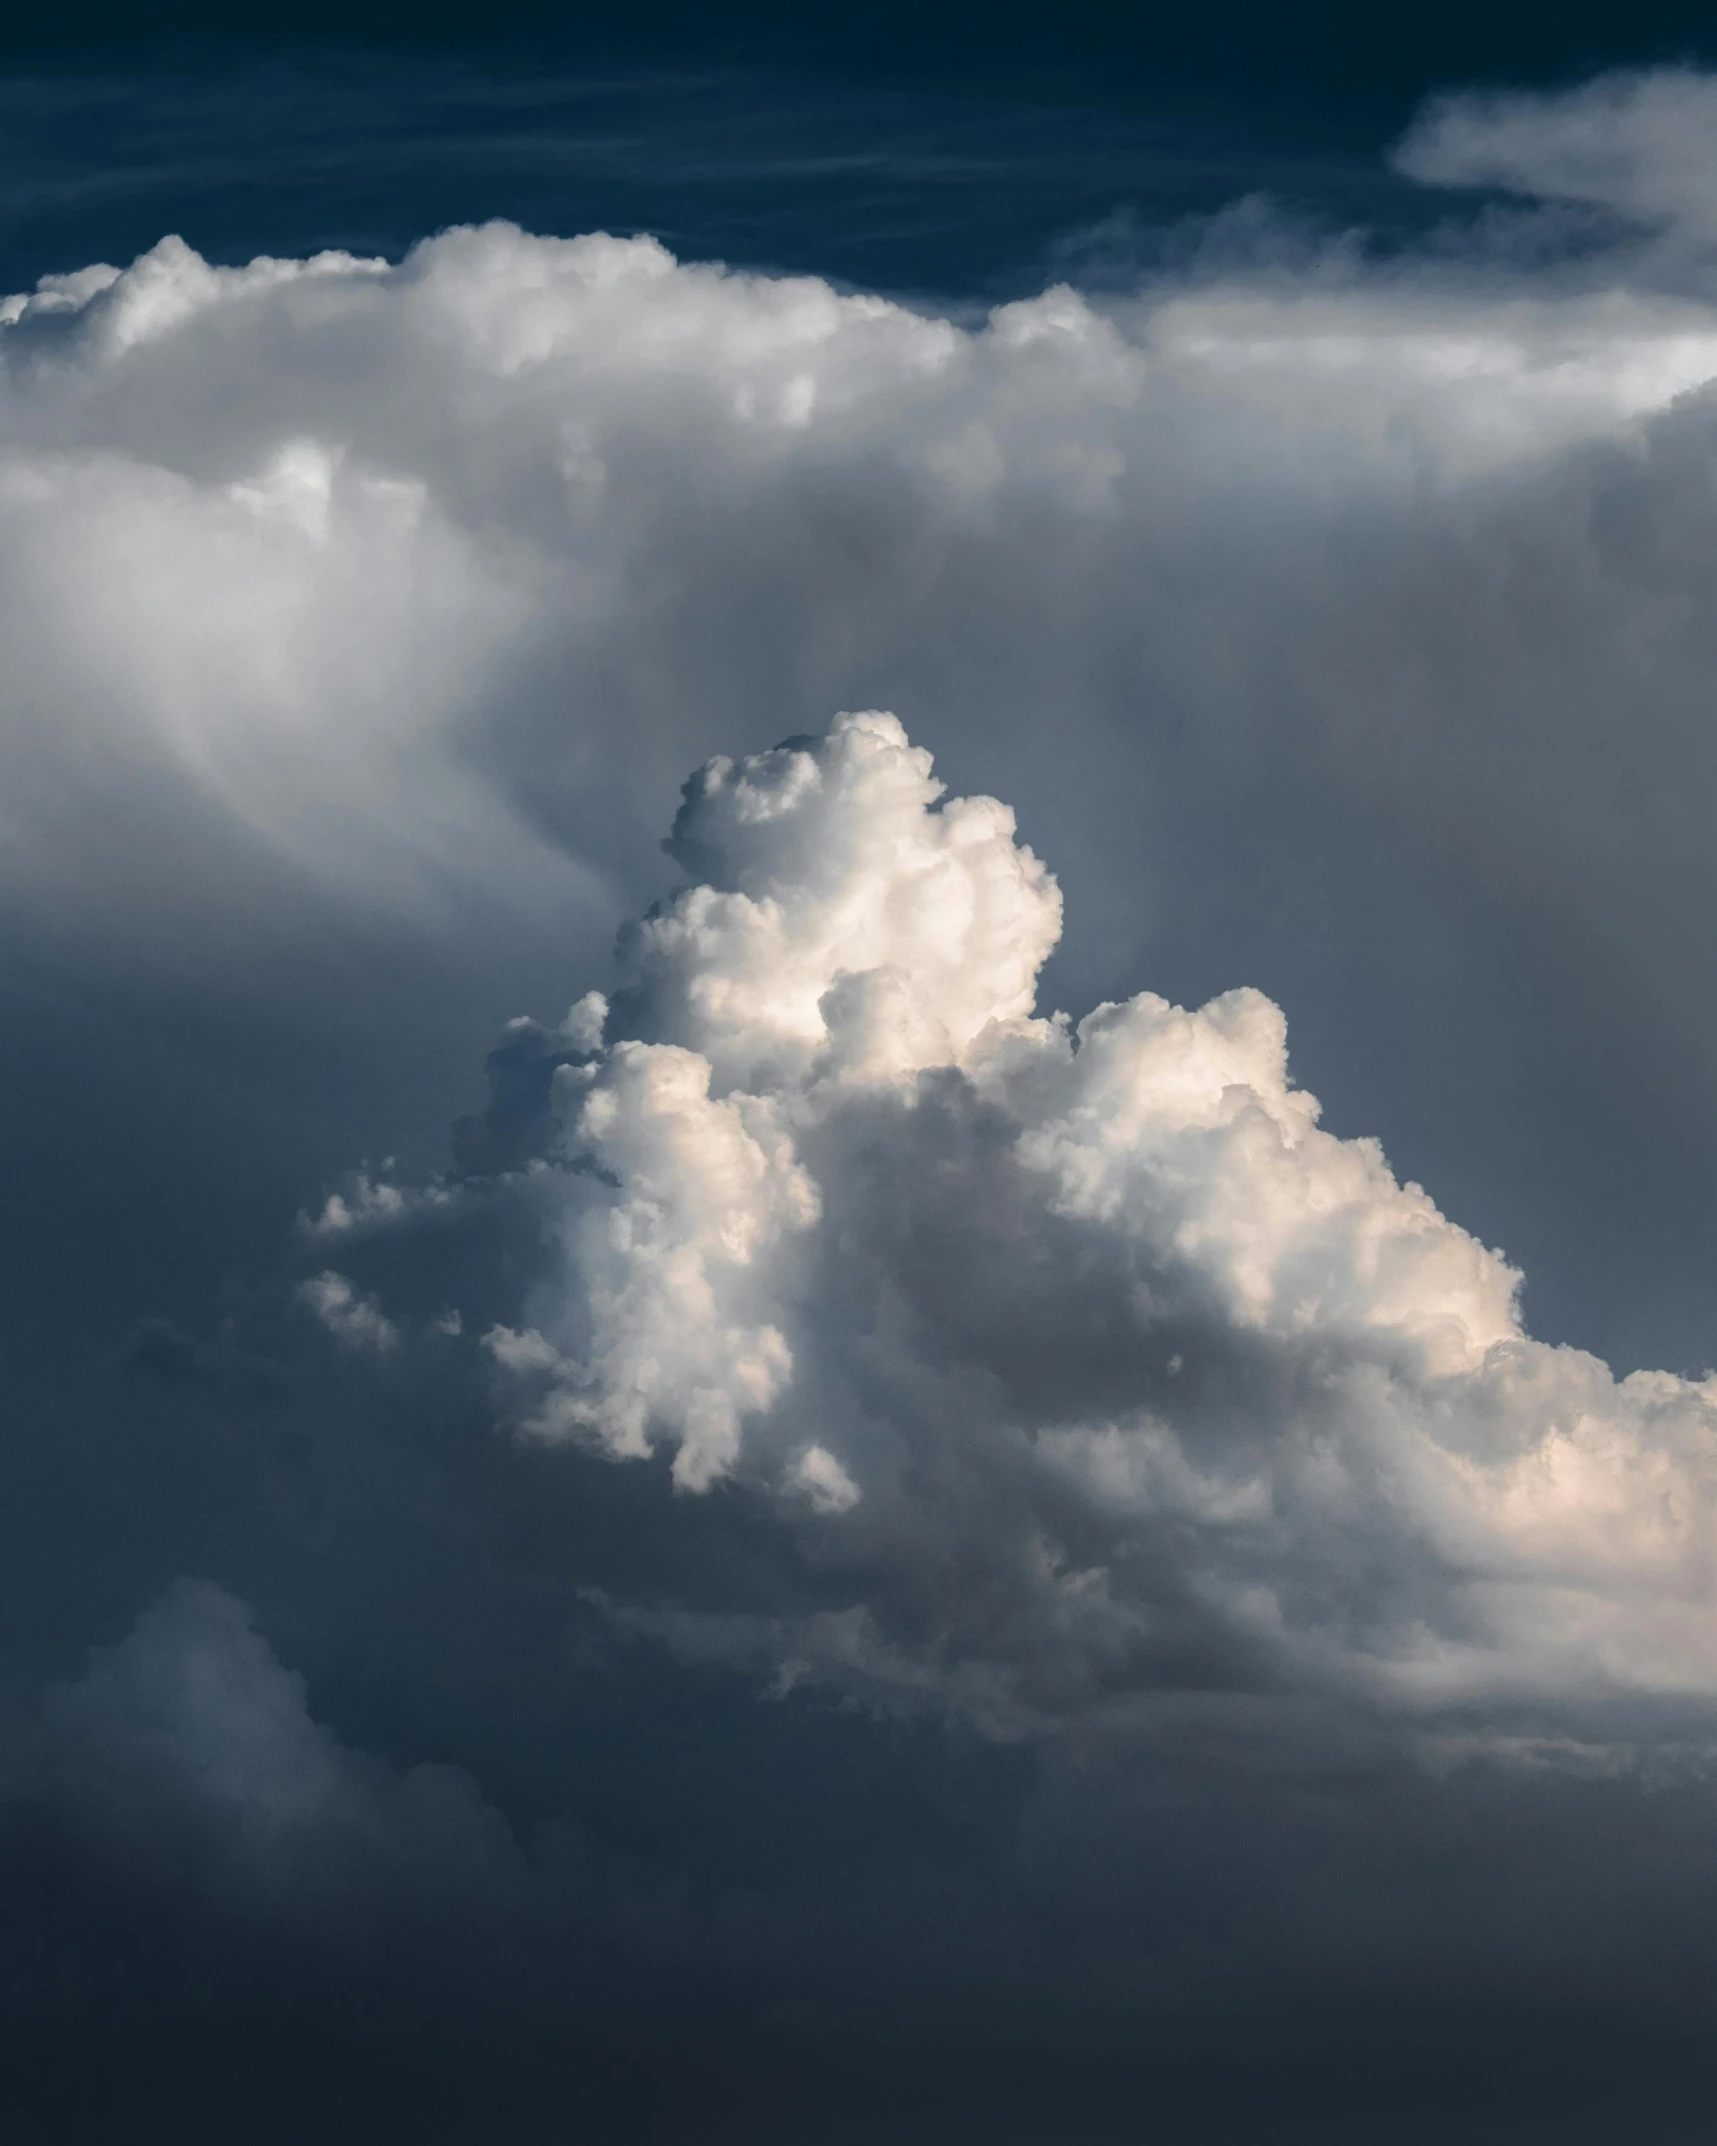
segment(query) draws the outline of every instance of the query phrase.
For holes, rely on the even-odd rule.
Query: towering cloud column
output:
[[[1337,1690],[1419,1714],[1553,1701],[1589,1711],[1622,1691],[1705,1699],[1717,1691],[1711,1560],[1717,1387],[1655,1373],[1616,1381],[1598,1360],[1524,1335],[1512,1269],[1392,1174],[1376,1142],[1335,1138],[1289,1075],[1282,1013],[1248,989],[1187,1013],[1148,993],[1070,1021],[1033,1012],[1036,974],[1060,933],[1060,893],[997,801],[948,798],[893,716],[867,712],[745,761],[714,760],[689,782],[669,850],[694,879],[623,935],[618,989],[576,1007],[568,1034],[585,1046],[556,1076],[566,1170],[555,1198],[559,1271],[522,1328],[496,1328],[488,1346],[524,1382],[527,1431],[632,1459],[668,1445],[677,1488],[698,1493],[733,1477],[770,1496],[850,1581],[850,1600],[784,1640],[803,1664],[957,1695],[1000,1725],[1126,1719],[1166,1685]]]

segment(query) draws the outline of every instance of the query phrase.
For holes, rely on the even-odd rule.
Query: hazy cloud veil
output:
[[[84,267],[0,304],[0,941],[11,1027],[17,1515],[82,1513],[52,1561],[20,1518],[12,1589],[45,1605],[6,1693],[7,1795],[32,1861],[182,1912],[185,1975],[260,1943],[268,1974],[392,1977],[398,1929],[429,1932],[408,2000],[506,2020],[636,2020],[698,1986],[826,2036],[851,1990],[933,1924],[893,1995],[1062,2033],[1054,2002],[1202,2004],[1231,1937],[1320,1992],[1519,1989],[1550,1953],[1581,1990],[1642,1961],[1717,1901],[1705,1838],[1717,1724],[1717,1382],[1711,1376],[1713,753],[1717,85],[1678,71],[1431,107],[1397,153],[1402,171],[1453,194],[1448,223],[1392,256],[1250,206],[1116,289],[1055,288],[977,318],[674,257],[653,239],[450,229],[393,263],[337,255],[216,268],[170,237],[128,268]],[[773,1836],[754,1802],[771,1765],[787,1779]],[[129,1906],[92,1989],[129,1970]]]

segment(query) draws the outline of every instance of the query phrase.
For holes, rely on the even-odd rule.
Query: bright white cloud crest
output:
[[[1707,1694],[1717,1685],[1711,1558],[1717,1498],[1717,1385],[1643,1373],[1617,1383],[1595,1358],[1524,1336],[1509,1267],[1393,1176],[1375,1142],[1336,1139],[1289,1078],[1281,1013],[1252,990],[1186,1013],[1147,993],[1070,1024],[1032,1014],[1029,982],[1060,924],[1056,888],[993,800],[947,800],[892,716],[845,715],[829,734],[694,776],[672,847],[707,873],[638,928],[611,1022],[638,1029],[561,1075],[573,1175],[561,1214],[565,1266],[531,1330],[490,1336],[503,1363],[547,1383],[529,1427],[632,1458],[669,1439],[679,1486],[702,1491],[732,1472],[799,1492],[877,1591],[792,1644],[882,1679],[944,1682],[996,1721],[1128,1713],[1179,1652],[1347,1687],[1414,1709],[1495,1698],[1592,1699],[1613,1688]]]

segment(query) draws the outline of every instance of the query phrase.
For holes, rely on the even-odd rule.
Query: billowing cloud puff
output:
[[[1712,1554],[1717,1513],[1717,1384],[1646,1372],[1618,1381],[1593,1357],[1524,1334],[1512,1269],[1391,1172],[1376,1142],[1336,1138],[1289,1075],[1283,1015],[1257,991],[1236,990],[1191,1013],[1148,993],[1069,1022],[1032,1011],[1032,981],[1060,926],[1056,887],[993,799],[949,800],[892,716],[856,714],[829,733],[694,775],[670,847],[699,876],[626,934],[608,1041],[557,1075],[568,1173],[553,1196],[562,1263],[534,1300],[531,1325],[490,1334],[493,1355],[536,1392],[527,1428],[632,1459],[667,1441],[679,1488],[703,1492],[730,1475],[772,1490],[854,1592],[782,1642],[805,1667],[951,1694],[999,1726],[1134,1718],[1165,1688],[1337,1690],[1428,1716],[1476,1704],[1589,1706],[1615,1694],[1717,1696]]]
[[[680,1433],[676,1480],[704,1488],[737,1459],[742,1418],[769,1409],[791,1380],[792,1357],[773,1307],[821,1209],[819,1191],[794,1152],[795,1112],[783,1109],[781,1090],[906,1082],[927,1065],[961,1065],[997,1021],[1018,1022],[1030,1009],[1037,970],[1059,933],[1059,895],[1038,862],[1014,843],[1012,815],[992,800],[961,800],[932,811],[941,787],[891,716],[845,717],[822,749],[790,748],[740,764],[714,761],[689,783],[672,848],[709,877],[648,916],[627,938],[632,977],[617,1006],[661,1041],[618,1041],[601,1069],[561,1075],[567,1088],[589,1087],[577,1109],[581,1152],[625,1197],[581,1212],[576,1227],[580,1269],[588,1278],[590,1397],[562,1382],[536,1423],[543,1430],[589,1424],[617,1456],[647,1453],[652,1417]],[[852,1489],[827,1455],[799,1469],[813,1503],[838,1505]],[[500,1335],[495,1349],[518,1363],[520,1340]]]
[[[1030,1013],[1038,970],[1060,934],[1060,900],[1055,884],[1014,838],[1013,814],[989,798],[955,800],[932,812],[940,793],[927,753],[911,750],[892,716],[843,717],[825,745],[707,766],[690,782],[669,851],[699,882],[638,924],[626,945],[636,975],[624,1012],[702,1053],[721,1084],[770,1087],[827,1059],[827,1070],[866,1080],[910,1075],[929,1064],[961,1064],[989,1025]]]

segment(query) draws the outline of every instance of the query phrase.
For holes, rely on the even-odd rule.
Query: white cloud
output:
[[[543,1438],[588,1435],[616,1457],[639,1458],[651,1450],[651,1423],[667,1423],[676,1436],[675,1482],[698,1491],[728,1472],[738,1455],[743,1418],[770,1407],[791,1377],[792,1354],[773,1312],[781,1271],[819,1210],[815,1188],[794,1157],[791,1134],[770,1096],[712,1096],[710,1061],[677,1045],[616,1044],[577,1117],[581,1152],[624,1189],[618,1202],[581,1201],[566,1226],[588,1286],[579,1306],[585,1339],[579,1374],[559,1381],[530,1425]]]
[[[0,334],[0,914],[153,964],[194,965],[211,948],[248,981],[341,946],[351,1005],[306,991],[306,1020],[359,1022],[393,984],[365,935],[376,912],[434,940],[450,1009],[483,999],[501,945],[522,974],[592,953],[649,889],[641,866],[673,782],[712,752],[768,743],[841,706],[894,705],[970,784],[1011,797],[1058,846],[1085,921],[1062,955],[1108,989],[1172,936],[1198,949],[1267,913],[1310,964],[1337,899],[1343,953],[1383,990],[1399,967],[1394,882],[1359,900],[1325,881],[1365,844],[1464,901],[1476,886],[1523,932],[1548,912],[1577,945],[1565,973],[1631,993],[1635,1065],[1686,1063],[1690,1095],[1717,1078],[1717,998],[1686,989],[1688,920],[1717,898],[1704,822],[1709,553],[1690,474],[1713,453],[1700,384],[1717,374],[1717,316],[1699,287],[1631,277],[1625,258],[1580,283],[1448,258],[1382,269],[1254,266],[1098,303],[1058,289],[967,326],[819,284],[676,263],[653,241],[536,239],[502,226],[443,234],[394,267],[336,256],[221,270],[168,242],[127,270],[55,279]],[[1212,972],[1255,973],[1249,954],[1215,948]],[[1279,828],[1320,814],[1328,827],[1290,847]]]
[[[824,1515],[837,1515],[848,1511],[859,1502],[862,1493],[837,1457],[820,1445],[811,1445],[793,1459],[785,1472],[784,1479],[789,1489],[804,1497],[815,1511]]]
[[[634,937],[613,1018],[642,1023],[573,1082],[559,1280],[538,1293],[532,1332],[490,1337],[503,1365],[550,1381],[529,1426],[635,1459],[667,1439],[681,1489],[769,1477],[848,1529],[854,1601],[783,1638],[795,1661],[916,1690],[942,1690],[998,1726],[1133,1719],[1167,1677],[1339,1690],[1415,1715],[1475,1704],[1596,1706],[1617,1694],[1716,1698],[1717,1383],[1644,1372],[1618,1381],[1596,1358],[1525,1335],[1510,1267],[1393,1175],[1375,1142],[1333,1137],[1288,1072],[1282,1014],[1246,989],[1188,1013],[1148,993],[1070,1023],[1033,1014],[1029,982],[1060,921],[1056,889],[993,800],[942,800],[926,760],[890,717],[843,716],[826,739],[709,767],[689,785],[673,848],[708,876],[658,909]]]
[[[400,1332],[374,1301],[360,1295],[348,1278],[330,1269],[304,1282],[298,1291],[301,1300],[335,1337],[352,1348],[386,1353],[397,1346]]]
[[[384,1223],[396,1219],[407,1210],[407,1196],[402,1189],[385,1181],[372,1181],[366,1174],[358,1173],[354,1179],[350,1198],[340,1192],[329,1195],[320,1214],[305,1225],[312,1235],[333,1235],[344,1234],[371,1222]]]
[[[330,1193],[316,1217],[303,1219],[306,1232],[313,1237],[338,1236],[387,1226],[416,1211],[447,1205],[449,1195],[445,1187],[434,1185],[404,1187],[361,1171],[352,1175],[347,1192]]]
[[[1030,1011],[1037,971],[1060,933],[1059,891],[1028,851],[1015,844],[1013,815],[992,799],[959,799],[932,813],[942,787],[891,715],[844,715],[820,749],[790,749],[744,761],[712,760],[689,784],[670,848],[697,882],[637,924],[628,937],[634,1017],[702,1053],[722,1086],[771,1084],[820,1064],[833,1077],[871,1080],[910,1075],[927,1063],[963,1063],[986,1026]]]

